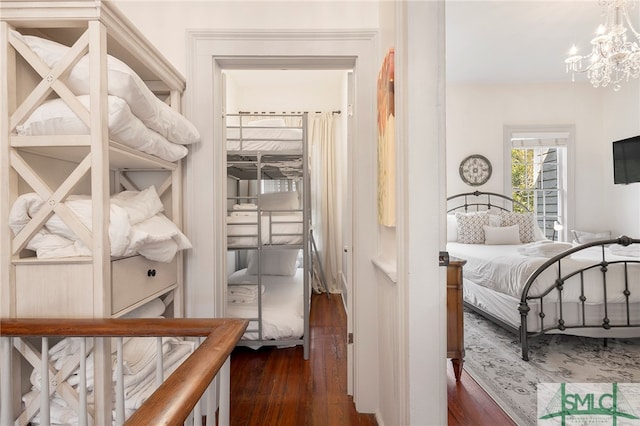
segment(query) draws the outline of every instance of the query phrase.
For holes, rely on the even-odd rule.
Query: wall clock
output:
[[[461,179],[466,183],[472,186],[478,186],[487,182],[492,174],[492,167],[490,162],[485,156],[475,154],[467,157],[460,163],[459,172]]]

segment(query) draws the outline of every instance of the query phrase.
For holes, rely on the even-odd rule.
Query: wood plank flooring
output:
[[[257,350],[241,347],[235,348],[231,360],[231,426],[276,425],[340,426],[344,425],[363,426],[377,425],[374,415],[357,413],[352,398],[347,394],[346,333],[346,317],[340,296],[313,295],[310,323],[311,331],[310,360],[304,361],[302,347],[282,348],[264,347]],[[457,385],[448,361],[448,388],[449,410],[448,421],[450,426],[461,426],[490,424],[494,426],[514,424],[475,382],[464,371],[461,380]]]

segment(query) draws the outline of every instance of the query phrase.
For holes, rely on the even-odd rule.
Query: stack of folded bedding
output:
[[[249,284],[247,285],[229,285],[227,292],[227,299],[229,303],[255,303],[258,298],[258,286],[254,284]],[[261,286],[262,292],[264,295],[264,286]]]
[[[142,191],[124,191],[111,197],[109,233],[111,256],[118,257],[140,254],[151,260],[169,262],[173,259],[178,250],[191,249],[191,243],[173,222],[161,213],[164,208],[154,187],[150,187]],[[29,241],[26,248],[35,251],[38,258],[53,258],[83,256],[91,256],[91,251],[74,233],[58,215],[54,214],[38,232]],[[43,206],[45,201],[36,193],[28,193],[20,196],[13,205],[9,217],[9,225],[15,236],[27,225]],[[65,200],[64,204],[71,209],[88,229],[92,229],[92,201],[90,196],[72,195]]]
[[[141,78],[127,65],[115,57],[107,55],[107,83],[110,137],[115,141],[154,155],[169,161],[175,161],[187,154],[187,148],[182,146],[200,142],[200,135],[195,126],[179,113],[154,95]],[[89,134],[89,129],[64,101],[58,99],[45,102],[23,123],[16,128],[20,135]],[[12,35],[32,49],[47,66],[53,69],[69,51],[69,47],[47,39],[29,35],[22,35],[12,29]],[[89,108],[88,97],[90,87],[89,68],[89,56],[85,54],[66,75],[65,83],[77,97],[74,108]]]

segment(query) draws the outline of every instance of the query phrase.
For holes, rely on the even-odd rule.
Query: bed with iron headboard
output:
[[[640,337],[640,239],[625,237],[602,239],[582,244],[561,243],[546,239],[533,214],[522,203],[500,194],[476,191],[448,197],[447,234],[447,249],[451,256],[467,260],[463,270],[464,305],[520,335],[523,359],[528,360],[528,339],[543,334],[559,333],[602,338]]]

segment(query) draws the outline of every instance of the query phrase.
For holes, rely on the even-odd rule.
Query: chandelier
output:
[[[605,24],[601,24],[596,31],[596,36],[591,40],[592,50],[589,55],[578,55],[575,44],[569,52],[569,57],[565,60],[566,72],[572,72],[572,81],[574,81],[576,73],[586,73],[589,81],[595,87],[605,87],[612,83],[614,91],[620,90],[621,83],[640,76],[640,34],[634,28],[630,20],[628,12],[628,6],[631,2],[627,0],[599,0],[600,5],[607,8],[607,16]]]

